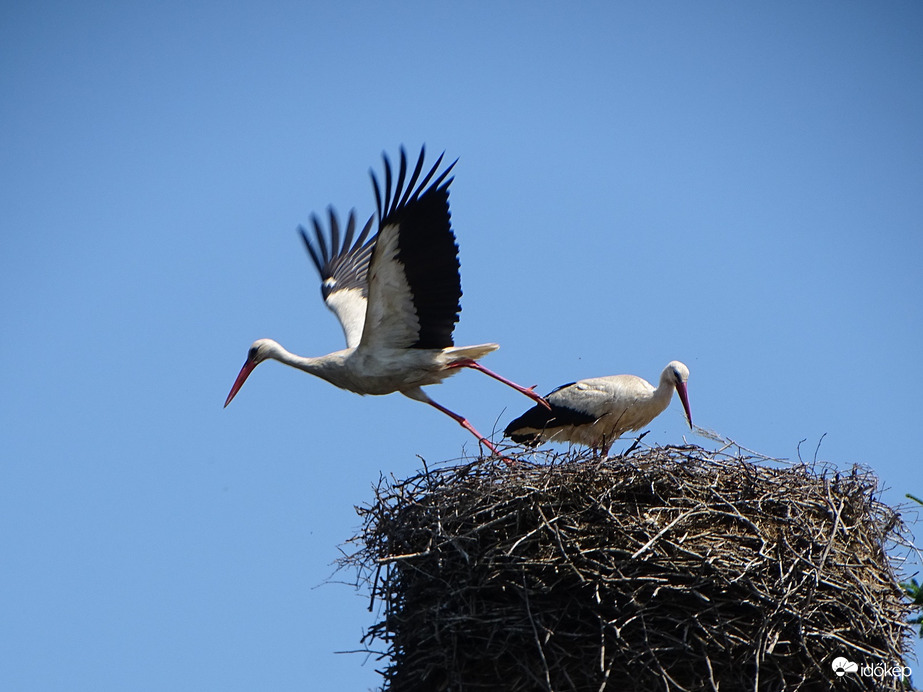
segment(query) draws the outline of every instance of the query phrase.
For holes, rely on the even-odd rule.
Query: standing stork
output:
[[[384,200],[377,177],[371,172],[379,222],[377,235],[365,242],[372,224],[371,218],[353,243],[356,224],[355,213],[351,211],[341,245],[338,218],[330,208],[330,248],[317,218],[312,216],[316,247],[303,228],[299,229],[309,253],[320,275],[323,300],[339,319],[348,347],[317,358],[294,355],[270,338],[253,342],[246,360],[225,402],[226,408],[257,364],[271,358],[319,377],[340,388],[364,395],[382,395],[396,392],[428,404],[451,417],[499,457],[497,449],[462,416],[436,403],[421,387],[438,383],[463,368],[473,368],[500,381],[548,408],[548,404],[530,388],[522,387],[481,366],[477,360],[500,347],[494,343],[455,347],[452,333],[459,318],[461,289],[458,247],[450,223],[448,188],[453,179],[448,177],[454,162],[437,175],[444,153],[421,179],[425,152],[423,148],[406,185],[407,161],[403,146],[400,151],[400,166],[392,195],[392,168],[384,155]]]
[[[504,434],[515,442],[534,446],[543,441],[566,441],[586,445],[607,455],[611,444],[625,432],[637,430],[649,423],[667,408],[675,388],[679,396],[690,428],[692,424],[687,392],[688,368],[680,361],[672,361],[663,370],[656,390],[648,381],[634,375],[620,375],[586,379],[559,387],[545,397],[551,408],[535,406],[507,426]]]

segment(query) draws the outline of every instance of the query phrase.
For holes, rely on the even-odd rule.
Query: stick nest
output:
[[[878,478],[859,466],[846,473],[802,464],[774,465],[766,458],[686,446],[640,449],[626,457],[602,460],[583,454],[532,453],[509,467],[495,459],[429,469],[403,481],[381,479],[374,503],[358,510],[363,521],[356,552],[342,559],[369,587],[381,615],[362,640],[385,660],[383,689],[391,692],[503,690],[507,691],[904,689],[899,678],[864,679],[853,673],[837,679],[830,664],[840,655],[858,663],[904,665],[908,608],[886,550],[909,542],[896,512],[878,500]]]

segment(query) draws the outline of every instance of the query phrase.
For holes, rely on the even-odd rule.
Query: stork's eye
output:
[[[248,360],[255,360],[258,350],[256,347],[251,347],[248,352]]]

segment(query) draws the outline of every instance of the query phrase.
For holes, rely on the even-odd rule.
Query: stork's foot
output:
[[[510,386],[528,397],[551,412],[552,408],[545,398],[535,392],[536,385],[527,388],[516,384],[497,376],[496,378],[506,383]]]
[[[483,438],[478,441],[483,445],[486,446],[491,452],[501,460],[509,467],[515,466],[515,462],[501,453],[499,451],[490,441],[485,438]]]
[[[552,408],[545,398],[539,395],[535,391],[537,385],[534,385],[523,390],[523,393],[527,395],[530,398],[546,408],[550,411]]]
[[[508,466],[513,464],[514,462],[501,454],[493,444],[484,436],[475,429],[467,419],[432,400],[424,394],[421,400],[439,410],[452,418],[477,438],[480,445],[484,445],[495,455],[504,461]]]

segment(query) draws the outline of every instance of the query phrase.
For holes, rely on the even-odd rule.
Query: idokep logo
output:
[[[863,677],[871,677],[884,678],[889,676],[894,678],[907,679],[912,675],[912,669],[908,666],[894,665],[890,666],[883,664],[861,664],[851,661],[844,657],[837,657],[832,662],[832,668],[837,677],[842,677],[847,674],[857,674]]]
[[[833,671],[838,677],[842,677],[847,673],[853,673],[858,672],[859,668],[858,664],[849,660],[844,657],[838,657],[833,660],[832,665]]]

